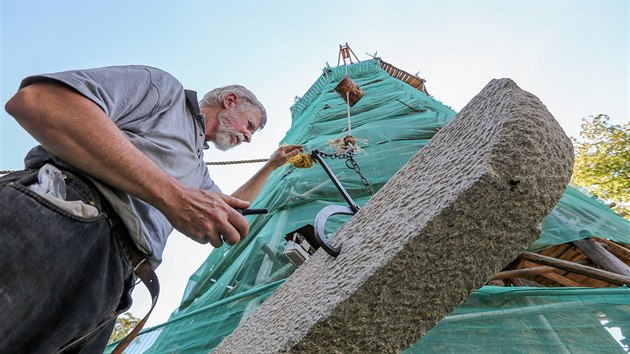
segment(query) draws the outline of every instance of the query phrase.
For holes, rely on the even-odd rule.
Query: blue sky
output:
[[[364,61],[376,52],[387,62],[426,79],[429,93],[458,111],[493,78],[510,77],[522,88],[538,96],[570,136],[578,136],[580,117],[605,113],[616,123],[628,122],[628,1],[215,1],[0,1],[1,35],[0,79],[2,103],[6,102],[16,90],[22,77],[39,73],[122,64],[143,64],[162,68],[172,73],[188,88],[203,92],[218,86],[239,83],[248,86],[268,108],[269,122],[263,131],[254,135],[253,143],[225,153],[210,149],[205,156],[207,161],[262,158],[271,154],[291,124],[289,108],[296,96],[301,96],[317,78],[326,64],[336,65],[339,45],[348,42],[359,58]],[[169,242],[159,274],[164,289],[157,309],[149,324],[162,322],[179,302],[187,279],[211,250],[175,233]],[[0,169],[20,169],[24,155],[35,143],[3,109],[0,118]],[[233,192],[260,165],[211,168],[211,174],[225,192]],[[138,288],[133,313],[143,316],[149,297]]]

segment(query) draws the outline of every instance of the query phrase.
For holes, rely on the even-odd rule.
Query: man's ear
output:
[[[236,94],[232,93],[230,93],[224,98],[223,103],[224,107],[222,108],[228,109],[232,108],[236,106],[236,102],[237,98]]]

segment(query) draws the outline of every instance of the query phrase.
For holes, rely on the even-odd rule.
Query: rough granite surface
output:
[[[485,283],[539,236],[541,220],[550,212],[562,195],[571,175],[573,160],[572,144],[556,121],[537,97],[521,89],[511,79],[494,79],[477,96],[385,185],[331,240],[332,245],[344,244],[341,254],[335,259],[320,249],[306,262],[241,325],[215,349],[213,353],[268,353],[281,352],[332,353],[379,353],[400,352],[414,343],[473,292]]]

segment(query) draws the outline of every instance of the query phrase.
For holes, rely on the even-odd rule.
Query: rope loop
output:
[[[287,164],[291,163],[292,164],[297,168],[308,168],[312,167],[313,163],[313,160],[310,154],[298,154],[287,161]]]

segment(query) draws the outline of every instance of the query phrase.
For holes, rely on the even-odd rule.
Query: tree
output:
[[[582,119],[580,139],[573,139],[575,150],[575,161],[572,182],[585,188],[600,198],[609,202],[614,202],[613,209],[623,216],[630,219],[630,122],[622,125],[614,125],[610,123],[608,115],[600,114],[595,117],[591,116]]]
[[[113,331],[108,342],[110,344],[121,339],[125,338],[128,333],[132,331],[135,326],[139,323],[141,319],[136,317],[130,312],[126,312],[117,318],[115,326]]]

